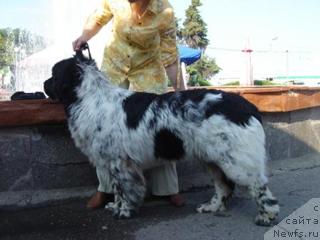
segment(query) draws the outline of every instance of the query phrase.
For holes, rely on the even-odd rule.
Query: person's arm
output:
[[[103,26],[98,24],[89,17],[86,23],[85,24],[83,31],[80,37],[77,38],[73,43],[73,48],[75,51],[79,50],[82,45],[87,42],[100,31]]]
[[[166,67],[166,72],[168,77],[171,81],[174,89],[175,91],[180,90],[187,90],[187,88],[186,83],[185,83],[183,78],[181,69],[180,65],[178,61],[177,61],[172,64]]]
[[[187,90],[186,85],[182,78],[182,74],[180,66],[177,46],[176,41],[176,25],[175,20],[174,13],[172,8],[168,8],[161,12],[163,21],[160,25],[161,26],[160,31],[160,36],[161,40],[160,44],[161,50],[161,58],[166,70],[168,78],[170,79],[175,90]]]
[[[113,16],[112,11],[111,13],[108,1],[109,0],[101,0],[101,5],[94,13],[89,16],[84,26],[83,31],[80,37],[77,38],[73,43],[73,48],[75,51],[80,49],[81,45],[87,42],[101,30],[104,25],[108,23]]]

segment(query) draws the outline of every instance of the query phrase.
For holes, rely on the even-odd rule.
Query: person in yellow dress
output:
[[[79,50],[82,45],[88,41],[100,31],[104,25],[113,19],[112,28],[112,37],[108,40],[105,48],[101,67],[101,71],[105,73],[113,83],[125,88],[129,88],[135,91],[140,91],[160,94],[166,92],[169,78],[175,90],[184,90],[185,86],[180,79],[180,70],[178,54],[176,42],[176,26],[173,8],[167,0],[101,0],[101,5],[89,17],[86,22],[81,36],[73,42],[73,46],[74,50]],[[175,163],[169,163],[162,166],[154,168],[150,170],[151,186],[151,191],[154,196],[166,196],[172,204],[176,206],[181,206],[185,203],[179,192],[178,181]],[[110,199],[112,190],[110,184],[109,175],[97,168],[97,174],[99,181],[99,185],[98,190],[88,202],[87,207],[93,209],[103,207]]]

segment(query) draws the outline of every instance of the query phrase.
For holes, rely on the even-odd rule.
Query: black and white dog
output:
[[[279,211],[278,202],[267,187],[267,178],[265,172],[266,159],[265,136],[261,121],[261,117],[256,107],[238,95],[216,90],[207,90],[203,89],[177,92],[171,92],[159,95],[149,93],[135,92],[120,88],[109,83],[108,78],[97,69],[95,62],[78,54],[74,57],[57,63],[52,70],[52,77],[45,82],[44,86],[46,94],[53,99],[58,99],[64,104],[68,120],[69,129],[77,147],[88,157],[92,164],[110,173],[112,180],[115,197],[115,202],[109,205],[115,217],[120,218],[129,218],[136,212],[143,201],[145,193],[145,181],[142,173],[143,169],[169,161],[198,161],[204,163],[212,174],[215,188],[215,193],[211,200],[197,208],[197,212],[213,212],[225,210],[225,202],[232,192],[234,184],[245,186],[258,205],[258,214],[255,222],[260,225],[269,225],[276,217]]]

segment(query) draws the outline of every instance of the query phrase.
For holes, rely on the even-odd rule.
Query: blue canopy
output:
[[[195,62],[201,58],[201,50],[190,48],[179,44],[178,49],[180,57],[180,61],[186,63],[184,64],[189,65]]]

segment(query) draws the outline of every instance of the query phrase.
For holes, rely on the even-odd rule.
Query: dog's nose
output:
[[[47,95],[52,99],[55,99],[55,96],[52,85],[53,85],[52,82],[52,78],[47,79],[44,83],[44,91],[46,94]]]
[[[48,86],[51,79],[50,77],[49,79],[45,80],[44,83],[44,87],[45,93],[48,89]]]

